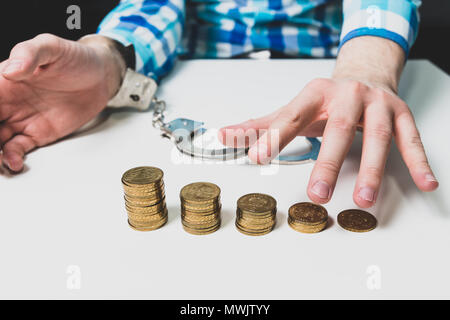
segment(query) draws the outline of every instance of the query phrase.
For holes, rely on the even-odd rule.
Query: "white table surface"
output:
[[[17,176],[0,175],[1,212],[0,220],[0,298],[103,298],[202,299],[401,298],[450,298],[450,172],[448,168],[450,150],[447,138],[450,133],[450,77],[427,61],[409,61],[402,79],[401,93],[413,110],[432,165],[441,184],[437,193],[422,194],[414,185],[396,149],[392,149],[377,207],[370,210],[379,220],[379,227],[370,233],[356,234],[340,229],[335,217],[341,210],[353,208],[352,193],[359,163],[361,136],[357,138],[343,167],[333,199],[327,206],[332,223],[320,234],[307,235],[295,232],[287,224],[287,210],[294,202],[307,201],[306,188],[312,164],[279,167],[273,175],[254,165],[195,163],[180,163],[171,141],[159,137],[159,132],[151,127],[152,113],[119,112],[91,133],[43,148],[29,155],[25,172]],[[215,128],[265,114],[285,104],[312,78],[330,76],[334,63],[330,60],[276,60],[266,61],[244,60],[204,60],[178,63],[174,72],[163,83],[159,95],[169,103],[168,119],[183,117],[206,121],[208,127]],[[120,178],[125,170],[140,165],[152,165],[164,169],[170,222],[160,230],[146,233],[133,231],[127,224]],[[183,186],[194,181],[212,181],[222,188],[223,224],[219,232],[206,236],[192,236],[183,231],[180,221],[179,192]],[[272,194],[278,201],[277,227],[271,234],[261,237],[244,236],[234,228],[236,199],[251,191]],[[80,289],[67,286],[71,279],[70,265],[80,270]],[[379,289],[367,285],[368,279],[378,279]]]

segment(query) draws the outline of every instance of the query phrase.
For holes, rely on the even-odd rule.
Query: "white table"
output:
[[[176,164],[172,158],[177,155],[171,141],[159,138],[159,132],[151,127],[151,113],[117,113],[91,133],[44,148],[28,155],[25,173],[15,176],[0,176],[1,211],[0,218],[0,298],[145,298],[228,299],[371,298],[450,298],[450,172],[447,168],[450,155],[447,139],[450,133],[450,77],[425,60],[408,62],[400,92],[414,111],[432,165],[441,183],[440,190],[431,194],[420,193],[414,185],[396,149],[392,151],[377,206],[371,210],[379,220],[379,227],[370,233],[356,234],[340,229],[335,217],[343,209],[354,208],[352,193],[359,162],[361,136],[357,139],[343,167],[333,199],[326,207],[333,223],[320,234],[307,235],[295,232],[287,224],[287,208],[296,202],[307,201],[306,188],[312,164],[280,167],[275,175],[263,175],[259,166],[232,164]],[[289,101],[312,78],[330,76],[335,61],[276,60],[266,61],[244,60],[203,61],[180,62],[171,76],[164,81],[159,96],[168,102],[169,120],[178,117],[207,120],[207,127],[215,128],[265,114]],[[164,169],[170,223],[157,231],[145,233],[133,231],[127,224],[120,178],[125,170],[140,165],[152,165]],[[187,183],[206,180],[218,184],[222,188],[223,225],[219,231],[207,236],[192,236],[183,231],[180,221],[179,190]],[[278,201],[278,223],[274,232],[262,237],[245,237],[234,228],[236,199],[250,191],[272,194]]]

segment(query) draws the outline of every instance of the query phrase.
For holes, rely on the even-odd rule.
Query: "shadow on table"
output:
[[[27,172],[30,170],[29,165],[28,167],[25,163],[23,169],[19,172],[15,173],[10,170],[1,163],[0,164],[0,176],[7,179],[12,178],[16,176]]]
[[[230,208],[226,208],[222,207],[221,216],[221,227],[226,227],[228,224],[233,223],[234,223],[235,217],[235,212]]]
[[[130,107],[125,107],[120,109],[108,109],[104,110],[101,114],[84,128],[64,138],[60,141],[79,138],[97,133],[108,129],[118,124],[116,123],[124,122],[128,118],[137,113],[141,113],[145,114],[151,112],[153,112],[153,108],[148,108],[150,109],[144,111],[140,111]],[[114,121],[110,118],[114,114]]]
[[[448,90],[444,81],[440,81],[440,78],[448,76],[446,75],[430,62],[424,62],[419,65],[417,60],[416,62],[408,63],[403,73],[399,87],[399,95],[403,100],[407,101],[416,119],[420,119],[424,112],[430,112],[429,102],[432,97],[440,93]]]

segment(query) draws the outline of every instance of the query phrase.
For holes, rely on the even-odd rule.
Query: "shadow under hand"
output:
[[[13,178],[18,175],[28,172],[30,169],[25,163],[23,169],[19,172],[14,172],[10,170],[10,169],[6,167],[1,163],[0,164],[0,176],[4,177],[8,179]]]
[[[390,151],[385,170],[383,181],[378,195],[376,204],[374,208],[374,213],[378,220],[379,226],[384,226],[389,224],[401,202],[410,198],[418,195],[420,191],[418,190],[413,181],[406,166],[403,161],[397,147],[393,144]]]

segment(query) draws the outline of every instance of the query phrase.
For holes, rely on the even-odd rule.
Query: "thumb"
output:
[[[274,119],[276,119],[280,111],[280,109],[268,115],[257,119],[248,120],[239,124],[224,127],[219,130],[219,139],[221,143],[227,146],[237,148],[247,147],[253,145],[264,132],[270,125]]]
[[[18,81],[25,80],[29,78],[33,75],[37,68],[44,66],[56,61],[60,57],[61,49],[62,39],[49,34],[42,34],[30,40],[17,44],[12,50],[9,58],[5,63],[2,72],[3,76],[9,80]]]

